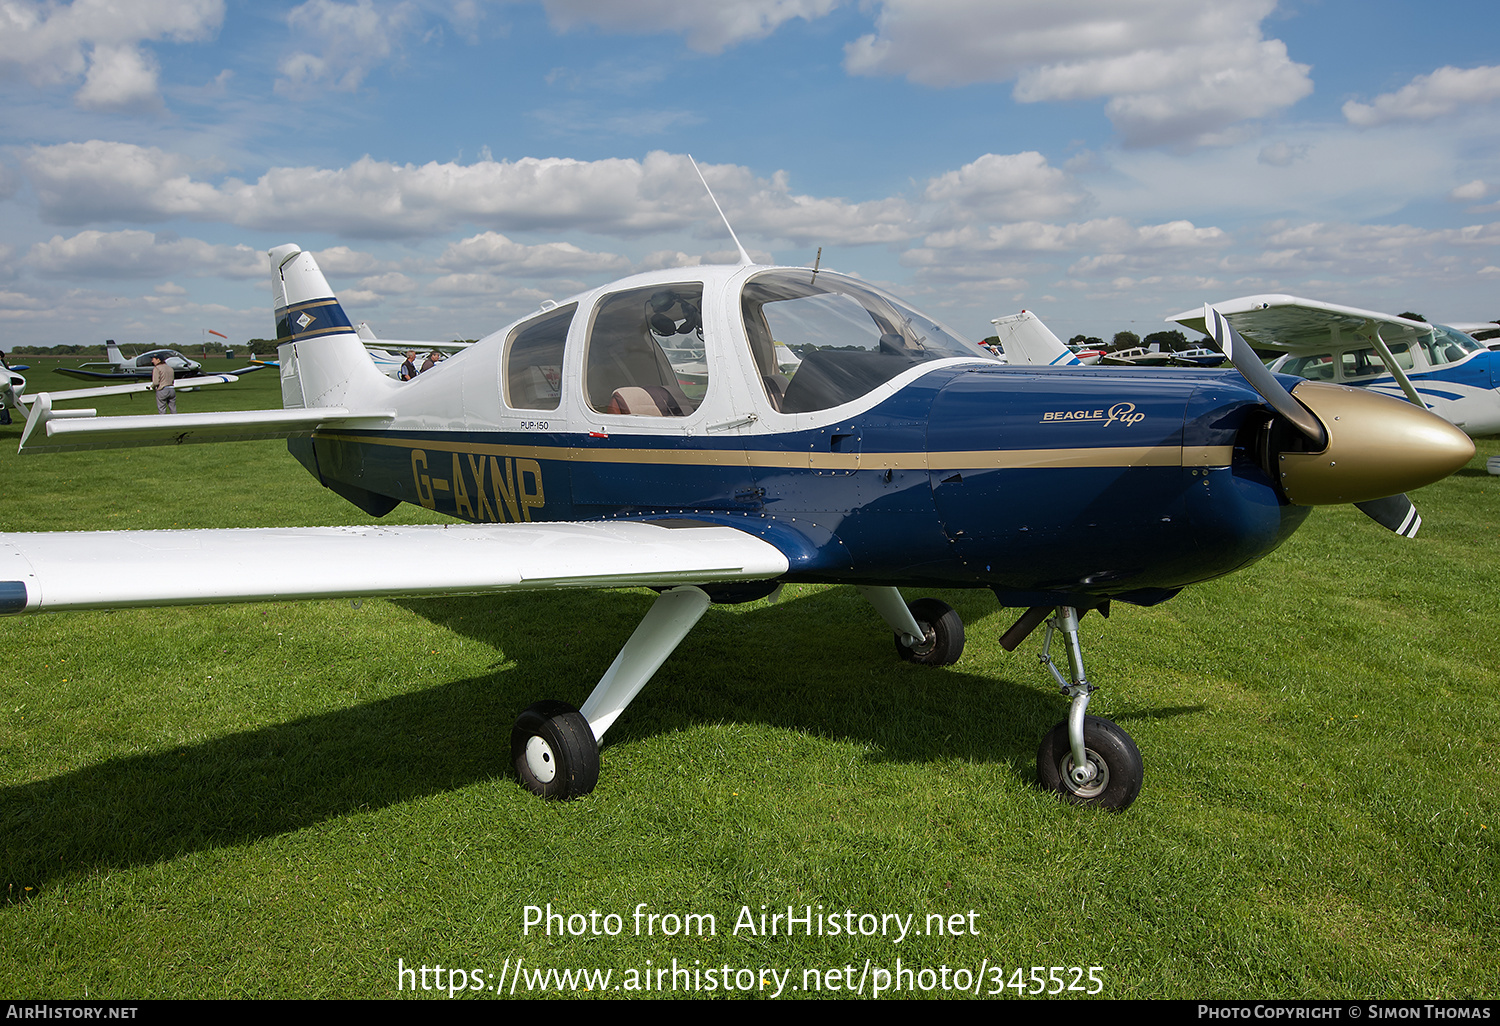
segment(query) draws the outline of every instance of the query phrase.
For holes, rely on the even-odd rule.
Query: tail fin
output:
[[[1078,366],[1081,362],[1034,314],[1024,310],[1018,314],[1000,318],[994,321],[999,339],[1005,351],[1007,363],[1038,366]]]
[[[106,354],[106,360],[111,363],[117,365],[124,365],[125,359],[119,348],[113,339],[108,339],[105,344]]]
[[[269,250],[284,408],[307,408],[331,406],[367,407],[385,391],[390,382],[375,369],[349,320],[312,256],[291,243]]]

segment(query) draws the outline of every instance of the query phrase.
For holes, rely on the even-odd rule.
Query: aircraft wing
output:
[[[1383,313],[1321,302],[1287,295],[1271,294],[1244,297],[1212,304],[1255,348],[1274,349],[1300,354],[1323,350],[1345,338],[1372,335],[1376,329],[1384,343],[1411,342],[1433,330],[1429,324]],[[1201,307],[1166,318],[1207,335],[1203,311]]]
[[[366,322],[362,321],[356,326],[356,335],[367,348],[379,349],[399,356],[409,349],[424,355],[436,350],[450,355],[464,350],[472,346],[474,342],[460,341],[444,342],[379,338]]]
[[[654,586],[769,580],[787,572],[788,559],[777,547],[734,528],[683,520],[564,523],[31,533],[0,534],[0,613],[322,598],[478,594],[517,590]]]
[[[59,391],[48,391],[44,393],[31,393],[21,396],[21,401],[28,406],[35,402],[39,395],[47,394],[53,402],[150,391],[153,387],[149,381],[136,383]],[[188,391],[210,385],[236,382],[238,379],[235,373],[226,373],[183,379],[174,383],[177,391]]]
[[[170,415],[140,415],[97,417],[95,409],[53,410],[48,393],[40,393],[32,405],[18,451],[23,454],[192,443],[287,438],[308,434],[319,428],[346,427],[377,428],[387,426],[394,411],[356,411],[335,407],[195,413]]]
[[[150,371],[99,371],[89,370],[85,367],[69,368],[54,368],[54,372],[67,376],[88,380],[111,380],[124,381],[150,377]],[[108,364],[99,364],[99,366],[115,366]]]

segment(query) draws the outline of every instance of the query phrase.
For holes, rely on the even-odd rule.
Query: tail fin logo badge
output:
[[[304,311],[299,317],[296,322],[301,330],[306,330],[316,319]]]

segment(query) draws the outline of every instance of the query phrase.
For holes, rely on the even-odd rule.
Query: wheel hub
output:
[[[1066,755],[1060,764],[1061,774],[1073,794],[1084,799],[1096,797],[1106,790],[1110,778],[1108,765],[1089,749],[1085,749],[1087,764],[1083,766],[1075,765],[1071,754]]]
[[[533,736],[526,742],[525,757],[527,767],[532,777],[540,783],[546,784],[553,780],[557,772],[555,755],[550,745],[541,736]]]
[[[937,642],[935,629],[928,623],[918,622],[923,631],[923,641],[911,646],[911,651],[919,655],[925,656],[933,651]]]

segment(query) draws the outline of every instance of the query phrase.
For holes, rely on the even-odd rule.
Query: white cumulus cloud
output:
[[[620,255],[586,251],[570,243],[554,242],[535,245],[519,244],[496,232],[485,232],[449,245],[437,261],[438,265],[452,271],[480,270],[529,277],[547,277],[566,274],[626,273],[631,263]]]
[[[282,77],[277,84],[277,92],[292,93],[302,87],[325,82],[335,89],[349,91],[358,88],[367,72],[376,64],[390,57],[408,33],[418,25],[420,11],[412,2],[382,3],[378,6],[370,0],[343,3],[336,0],[308,0],[287,14],[288,25],[294,39],[304,47],[283,58],[277,68]]]
[[[87,230],[68,238],[57,236],[32,246],[25,260],[30,269],[49,277],[153,278],[178,273],[248,279],[265,277],[269,273],[266,255],[245,245],[216,245],[200,240],[138,230],[107,232]]]
[[[670,32],[682,34],[691,48],[708,53],[718,53],[730,46],[768,36],[784,23],[795,18],[810,20],[822,17],[841,4],[841,0],[542,0],[552,26],[565,32],[589,24],[610,31],[635,34]]]
[[[1462,106],[1490,102],[1500,97],[1500,66],[1483,66],[1467,70],[1446,66],[1426,75],[1418,76],[1398,91],[1380,95],[1368,104],[1352,100],[1344,104],[1342,110],[1349,123],[1362,127],[1371,127],[1402,120],[1426,121],[1452,113]]]
[[[75,95],[76,104],[86,109],[100,111],[154,111],[162,106],[158,85],[159,66],[153,57],[132,46],[119,47],[100,45],[94,48],[90,67],[83,86]]]
[[[1476,179],[1457,187],[1450,191],[1449,198],[1461,202],[1470,202],[1482,199],[1489,193],[1489,187],[1485,181]]]
[[[948,219],[1014,221],[1070,216],[1088,198],[1071,183],[1066,172],[1049,165],[1045,157],[1033,150],[1016,154],[986,154],[960,168],[929,180],[924,192],[925,198],[946,208],[942,216]]]
[[[1223,0],[1209,5],[1196,0],[1078,0],[1065,4],[1041,0],[880,0],[875,31],[846,46],[845,68],[857,75],[900,75],[927,85],[948,86],[1016,80],[1014,97],[1022,102],[1107,98],[1106,112],[1128,145],[1215,142],[1235,123],[1269,115],[1298,101],[1312,90],[1307,66],[1291,62],[1283,42],[1264,39],[1259,25],[1274,7],[1274,0]]]
[[[98,110],[149,110],[160,106],[155,58],[140,48],[149,41],[194,42],[213,38],[223,21],[224,0],[74,0],[70,3],[5,0],[0,3],[0,73],[18,74],[35,85],[45,87],[69,84],[85,78],[75,98],[83,108]]]
[[[497,231],[585,229],[596,234],[635,237],[655,232],[696,228],[703,234],[720,233],[718,218],[686,156],[656,151],[641,160],[615,158],[587,161],[549,157],[461,163],[396,164],[364,157],[343,168],[274,167],[252,183],[233,178],[209,182],[188,159],[155,148],[95,140],[33,148],[22,162],[46,220],[60,225],[119,220],[145,222],[186,218],[267,230],[325,231],[355,238],[435,238],[466,224]],[[763,179],[736,165],[706,165],[702,170],[721,200],[735,211],[736,226],[799,242],[859,244],[900,242],[917,234],[910,203],[896,198],[857,202],[795,193],[783,173]]]

